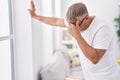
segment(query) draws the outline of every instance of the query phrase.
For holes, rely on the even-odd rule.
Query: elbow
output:
[[[99,61],[99,60],[98,56],[92,56],[90,59],[93,64],[97,64]]]
[[[91,55],[90,59],[91,57],[91,61],[93,64],[97,64],[98,63],[100,59],[98,55]]]
[[[97,61],[92,61],[93,64],[97,64],[99,62]]]
[[[92,61],[93,64],[97,64],[99,61],[98,57],[97,59],[93,58]]]

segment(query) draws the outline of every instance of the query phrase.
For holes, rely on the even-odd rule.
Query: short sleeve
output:
[[[100,28],[100,30],[99,28],[95,34],[92,45],[92,47],[99,49],[108,49],[109,46],[112,40],[113,34],[112,29],[111,31],[111,27],[105,26],[105,25]]]

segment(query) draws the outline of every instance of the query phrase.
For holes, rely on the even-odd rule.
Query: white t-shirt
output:
[[[85,31],[81,32],[81,34],[85,41],[90,45],[95,48],[100,49],[106,49],[106,51],[102,58],[100,60],[97,64],[93,64],[84,54],[80,48],[79,47],[79,52],[81,64],[83,72],[85,79],[86,80],[120,80],[120,66],[118,66],[115,56],[116,49],[115,48],[116,45],[115,44],[114,32],[113,32],[112,28],[103,21],[95,17],[91,24],[90,25]]]

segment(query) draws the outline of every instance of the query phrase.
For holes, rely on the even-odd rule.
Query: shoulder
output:
[[[106,21],[99,18],[95,18],[94,23],[93,27],[94,25],[95,28],[96,33],[97,32],[101,31],[99,32],[103,33],[101,32],[106,33],[110,33],[110,34],[114,32],[114,29],[112,25],[111,25],[107,22]]]

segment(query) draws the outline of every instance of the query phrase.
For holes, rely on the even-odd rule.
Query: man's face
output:
[[[79,21],[79,25],[80,27],[82,23],[83,23],[87,16],[83,17],[84,18],[81,17],[77,18],[73,21],[69,23],[75,25],[76,25],[76,21]]]

